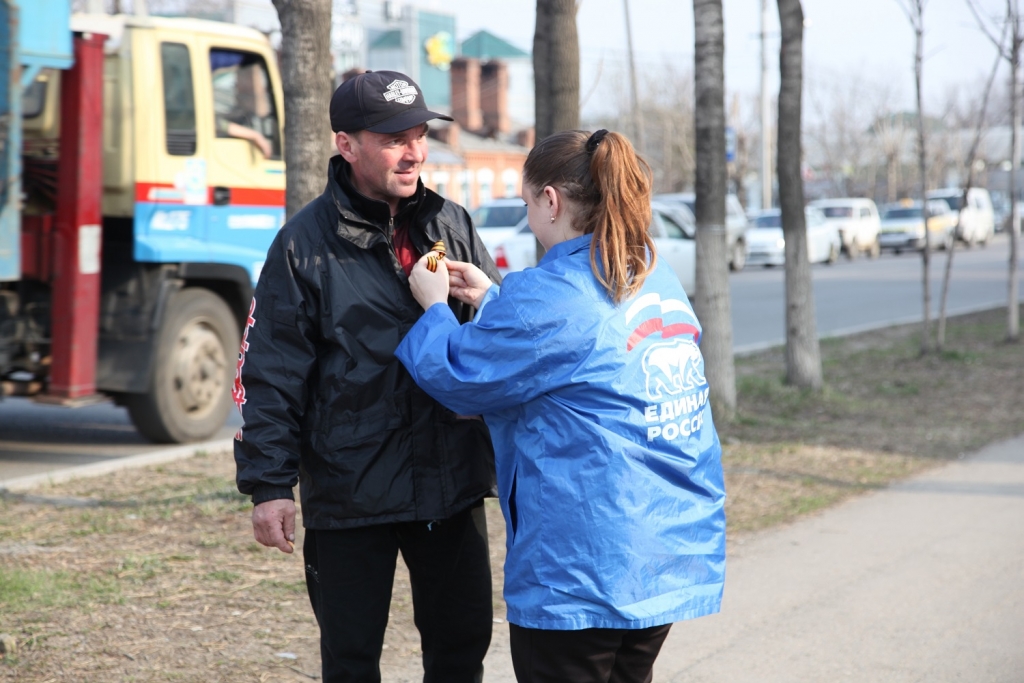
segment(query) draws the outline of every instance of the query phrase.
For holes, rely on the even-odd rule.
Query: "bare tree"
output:
[[[281,26],[280,60],[285,112],[284,151],[286,166],[286,213],[289,218],[322,192],[326,167],[332,149],[328,110],[332,89],[331,69],[324,67],[331,63],[329,42],[331,18],[331,0],[273,0]]]
[[[1018,265],[1020,220],[1017,203],[1017,173],[1021,163],[1021,148],[1020,131],[1021,121],[1019,77],[1022,44],[1024,40],[1024,27],[1017,0],[1007,0],[1003,32],[1010,39],[1007,46],[1005,38],[997,38],[979,12],[974,0],[967,0],[968,5],[974,14],[979,26],[994,44],[1001,57],[1007,61],[1010,67],[1009,101],[1011,128],[1011,166],[1009,174],[1011,216],[1008,297],[1007,340],[1019,341],[1019,297],[1017,277]]]
[[[975,132],[971,147],[966,158],[965,166],[967,170],[967,176],[960,205],[958,222],[962,220],[963,212],[967,205],[967,199],[974,180],[975,161],[978,149],[985,126],[987,110],[992,86],[1002,57],[998,53],[984,90],[976,123]],[[947,255],[940,298],[940,304],[936,338],[936,349],[942,351],[945,345],[946,311],[949,285],[957,240],[953,239],[950,244]]]
[[[725,222],[725,204],[727,177],[725,151],[724,30],[722,0],[694,0],[695,40],[695,128],[696,134],[695,215],[697,226],[696,246],[697,252],[696,272],[697,286],[695,305],[703,325],[702,351],[705,359],[706,375],[713,390],[711,397],[717,415],[728,421],[735,414],[736,396],[730,292],[727,267],[728,259]]]
[[[902,161],[908,130],[906,116],[901,113],[895,113],[886,108],[877,114],[872,125],[871,130],[879,146],[884,159],[886,176],[885,180],[886,202],[895,202],[899,197],[900,192]],[[886,102],[885,97],[880,102]]]
[[[804,193],[801,172],[802,150],[801,140],[803,75],[802,44],[804,19],[800,0],[778,0],[781,33],[780,66],[781,83],[778,101],[778,143],[777,160],[780,207],[785,243],[786,323],[786,350],[787,382],[801,388],[820,389],[823,383],[820,350],[817,332],[804,209]]]
[[[917,149],[919,180],[919,191],[922,203],[922,212],[925,225],[924,236],[924,246],[922,253],[923,321],[921,344],[921,353],[928,353],[931,347],[931,301],[930,278],[930,260],[931,252],[928,204],[926,200],[926,185],[927,181],[926,160],[925,124],[923,110],[922,85],[924,24],[923,17],[926,0],[897,0],[909,19],[915,35],[915,55],[914,64],[917,114]]]
[[[579,128],[580,72],[579,46],[576,19],[578,4],[576,0],[537,0],[533,54],[535,89],[535,133],[538,141],[556,132]]]

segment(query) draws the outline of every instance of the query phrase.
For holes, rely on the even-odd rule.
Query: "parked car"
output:
[[[785,242],[780,209],[772,209],[763,212],[754,219],[752,227],[746,232],[747,250],[746,259],[747,265],[780,266],[785,264]],[[808,248],[808,259],[810,263],[824,262],[830,264],[837,262],[841,249],[842,241],[835,224],[827,221],[821,210],[810,206],[805,208],[805,214]]]
[[[517,233],[526,223],[527,208],[524,201],[520,197],[512,198],[496,199],[483,204],[471,213],[471,218],[483,244],[493,258],[495,258],[495,248],[500,244]]]
[[[884,207],[881,219],[880,242],[883,249],[891,250],[898,254],[905,250],[920,250],[924,248],[925,240],[925,233],[922,202],[918,201],[905,200]],[[927,204],[929,212],[928,227],[930,235],[929,240],[934,248],[949,249],[954,241],[957,222],[956,213],[952,212],[945,201],[931,200]]]
[[[827,221],[834,223],[839,231],[844,251],[851,260],[861,253],[866,253],[872,258],[877,258],[880,253],[879,235],[880,219],[876,205],[872,200],[861,198],[836,198],[816,200],[810,203],[810,206],[820,209]]]
[[[979,187],[971,187],[967,195],[967,202],[962,211],[963,193],[962,188],[950,188],[932,191],[926,194],[929,200],[940,200],[947,204],[950,210],[959,214],[959,221],[956,227],[955,236],[970,246],[977,244],[986,245],[995,232],[995,220],[992,200],[987,190]]]
[[[745,263],[746,247],[745,233],[749,227],[749,222],[741,203],[735,194],[727,194],[726,199],[726,223],[729,265],[731,270],[738,271],[742,269]],[[654,199],[658,201],[675,203],[684,207],[689,213],[691,217],[695,215],[695,193],[672,193],[656,195]]]
[[[696,262],[695,227],[691,214],[673,203],[654,201],[652,205],[652,223],[650,229],[659,257],[672,267],[688,295],[693,296],[696,281],[695,266]],[[522,225],[515,234],[496,247],[492,254],[500,273],[504,275],[536,265],[536,240],[528,225]]]

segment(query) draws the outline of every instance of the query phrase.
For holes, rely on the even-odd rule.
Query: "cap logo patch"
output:
[[[417,89],[406,81],[400,80],[395,80],[387,86],[387,90],[383,94],[385,98],[388,102],[395,101],[399,103],[408,105],[414,102],[418,94]]]

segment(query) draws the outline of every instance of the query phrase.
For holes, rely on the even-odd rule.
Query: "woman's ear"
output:
[[[562,208],[563,208],[560,194],[556,188],[550,185],[544,187],[542,192],[549,206],[553,218],[554,217],[558,216]]]

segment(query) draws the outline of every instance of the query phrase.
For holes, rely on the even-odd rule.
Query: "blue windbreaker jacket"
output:
[[[395,352],[422,388],[452,411],[484,415],[494,443],[500,499],[506,522],[505,596],[509,621],[522,627],[561,630],[593,628],[645,628],[718,612],[723,591],[725,556],[724,490],[719,441],[712,420],[699,343],[700,327],[679,281],[669,266],[658,263],[637,295],[616,307],[590,270],[590,235],[555,245],[535,268],[507,275],[500,289],[492,286],[473,322],[460,326],[447,305],[430,307]]]

